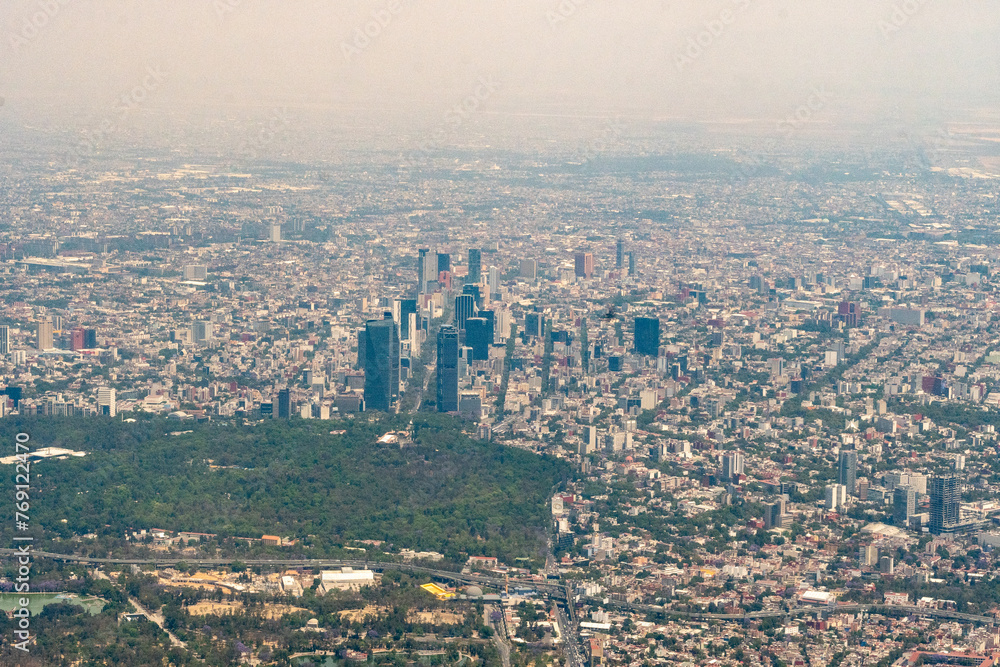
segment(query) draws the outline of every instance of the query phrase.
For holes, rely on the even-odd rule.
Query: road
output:
[[[310,559],[266,559],[252,560],[230,559],[188,559],[168,558],[130,559],[94,558],[41,551],[35,551],[32,557],[99,565],[138,565],[171,566],[181,563],[202,567],[219,567],[241,562],[248,566],[258,565],[272,567],[324,568],[348,567],[373,569],[377,571],[394,570],[410,572],[450,581],[483,585],[502,591],[508,582],[530,587],[552,599],[574,604],[574,600],[566,599],[572,593],[560,583],[515,580],[510,582],[500,578],[468,573],[439,570],[406,563],[376,562],[356,560]],[[652,612],[693,620],[717,620],[740,621],[768,618],[788,618],[811,614],[850,613],[865,612],[910,614],[993,625],[998,625],[998,618],[935,609],[927,609],[910,606],[865,605],[857,604],[826,606],[796,606],[787,611],[779,610],[752,612],[741,614],[718,614],[676,611],[668,607],[625,602],[603,598],[583,597],[576,600],[588,604],[617,607],[645,613]],[[0,556],[16,556],[19,552],[15,549],[1,548]]]
[[[188,559],[168,557],[160,558],[97,558],[40,551],[32,552],[33,557],[98,565],[150,565],[160,567],[168,567],[183,563],[192,566],[210,568],[228,566],[237,561],[247,566],[287,567],[292,568],[334,568],[347,567],[369,569],[377,571],[394,570],[410,572],[462,583],[484,585],[501,591],[508,582],[502,578],[470,573],[440,570],[404,563],[333,559],[258,559],[246,560],[235,558],[205,559]],[[566,589],[560,584],[537,581],[517,581],[522,585],[529,586],[554,598],[565,599]],[[0,556],[16,556],[19,552],[15,549],[1,548]]]
[[[511,648],[507,632],[505,617],[501,605],[486,605],[484,609],[485,622],[493,631],[493,641],[496,646],[502,662],[503,667],[510,667],[510,656]]]
[[[424,378],[421,392],[412,411],[415,413],[419,411],[423,398],[427,391],[432,373],[435,371],[436,367],[434,363],[428,363],[424,369]]]
[[[561,606],[557,606],[557,620],[560,630],[560,634],[563,638],[564,648],[568,661],[570,667],[584,667],[585,661],[582,657],[582,651],[579,644],[578,635],[574,627],[568,617],[565,610]]]
[[[186,643],[180,640],[173,633],[166,629],[165,624],[165,619],[161,614],[152,612],[144,607],[138,600],[129,595],[129,600],[141,614],[161,628],[168,636],[173,646],[181,648],[187,648]]]

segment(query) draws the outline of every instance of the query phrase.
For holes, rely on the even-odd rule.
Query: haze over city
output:
[[[25,666],[532,667],[902,667],[1000,664],[1000,4],[965,0],[508,0],[13,0],[0,7],[0,465],[7,469],[9,518],[0,531],[0,664]]]

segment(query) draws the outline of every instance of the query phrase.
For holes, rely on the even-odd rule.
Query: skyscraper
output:
[[[489,267],[487,283],[490,296],[493,299],[495,295],[499,295],[500,289],[500,274],[499,269],[495,266]]]
[[[271,224],[269,228],[269,236],[270,242],[275,243],[281,242],[281,224]]]
[[[437,407],[439,412],[453,412],[458,410],[459,395],[458,386],[459,342],[459,334],[458,329],[450,325],[444,325],[438,330],[437,345]]]
[[[454,320],[456,328],[464,331],[466,320],[475,315],[475,299],[473,295],[469,294],[463,294],[456,297],[455,304]]]
[[[85,335],[84,330],[81,326],[73,329],[70,334],[70,349],[73,351],[84,349],[85,345],[84,339]]]
[[[430,250],[427,248],[418,249],[418,264],[417,268],[418,284],[418,294],[426,293],[428,277],[428,272],[430,268]]]
[[[729,480],[736,476],[744,473],[745,467],[745,458],[742,452],[737,451],[725,454],[722,461],[722,475],[724,479]]]
[[[636,353],[649,356],[658,356],[659,352],[660,322],[658,318],[637,317],[635,320],[635,349]]]
[[[389,412],[395,405],[399,396],[400,372],[400,348],[398,327],[392,319],[392,312],[387,312],[382,320],[369,320],[366,325],[365,378],[364,393],[366,410]]]
[[[10,334],[8,325],[0,325],[0,358],[10,354]]]
[[[84,349],[97,349],[97,339],[96,337],[97,333],[95,329],[83,329],[84,339]]]
[[[399,324],[401,340],[410,340],[412,333],[409,328],[410,320],[410,314],[417,314],[417,303],[416,299],[397,299],[394,303],[394,317]]]
[[[930,521],[929,529],[931,533],[938,534],[949,532],[958,525],[960,517],[960,477],[953,474],[932,477],[930,487]]]
[[[54,348],[53,337],[53,327],[51,321],[47,319],[37,321],[37,350],[44,350]]]
[[[534,312],[525,313],[525,335],[538,337],[542,336],[544,331],[544,317],[542,313]]]
[[[279,391],[278,395],[277,408],[278,406],[277,417],[280,419],[290,419],[292,412],[290,390],[286,388]]]
[[[185,265],[183,269],[183,273],[185,281],[203,281],[207,280],[207,266],[203,265]]]
[[[576,253],[575,258],[575,276],[578,278],[583,278],[588,279],[592,278],[594,269],[594,261],[592,253]]]
[[[527,280],[532,281],[537,278],[537,260],[527,258],[521,260],[519,266],[519,276]]]
[[[482,304],[482,297],[479,284],[466,283],[463,287],[462,294],[468,294],[473,296],[475,301],[475,305],[478,309]]]
[[[857,452],[853,450],[841,450],[839,455],[838,466],[838,483],[844,485],[847,489],[848,494],[852,495],[856,494],[857,463]]]
[[[916,506],[915,501],[915,492],[912,486],[906,485],[899,485],[893,491],[893,511],[894,525],[897,527],[904,527],[908,525],[910,517],[914,515]]]
[[[116,389],[105,387],[98,388],[98,411],[100,414],[113,417],[116,416]]]
[[[489,360],[489,349],[492,339],[488,319],[481,317],[472,317],[467,319],[465,324],[466,330],[466,336],[465,341],[467,346],[471,348],[473,360]]]
[[[766,529],[779,528],[783,526],[785,514],[785,499],[780,497],[773,503],[765,505],[765,510],[764,521]]]
[[[493,344],[496,336],[496,312],[490,309],[486,309],[484,310],[480,310],[477,316],[486,319],[487,323],[487,330],[489,345]]]
[[[618,239],[616,246],[616,268],[620,269],[624,268],[625,256],[625,244],[622,239]]]
[[[481,249],[468,249],[468,277],[467,279],[469,283],[478,283],[481,279]]]
[[[446,253],[437,253],[437,273],[439,274],[446,271],[449,272],[451,271],[450,255]]]
[[[637,275],[637,260],[635,251],[628,251],[628,275],[633,277]]]

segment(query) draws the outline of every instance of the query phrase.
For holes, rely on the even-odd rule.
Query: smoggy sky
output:
[[[1000,91],[1000,3],[990,0],[176,0],[6,0],[0,7],[0,96],[4,96],[0,124],[69,126],[81,116],[157,114],[161,118],[198,112],[234,120],[282,107],[292,113],[370,117],[405,128],[435,122],[459,124],[461,104],[477,116],[530,118],[626,116],[652,120],[760,121],[775,126],[796,116],[804,123],[872,122],[939,123],[995,111]]]

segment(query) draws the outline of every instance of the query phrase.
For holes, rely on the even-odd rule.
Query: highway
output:
[[[33,557],[96,565],[151,565],[161,567],[185,563],[190,566],[205,567],[219,567],[241,562],[249,566],[318,568],[352,567],[358,569],[366,568],[377,571],[398,570],[459,583],[476,584],[502,591],[509,582],[534,589],[552,599],[566,604],[566,609],[560,607],[558,621],[564,633],[567,656],[574,667],[582,666],[581,653],[574,622],[567,617],[567,609],[572,615],[574,602],[626,609],[641,613],[654,613],[696,621],[730,621],[741,622],[769,618],[791,618],[814,614],[827,615],[838,613],[873,613],[923,616],[998,626],[998,618],[945,610],[920,608],[913,606],[891,605],[846,604],[830,606],[796,606],[786,610],[757,611],[740,614],[719,614],[677,611],[667,607],[618,601],[605,598],[581,597],[574,599],[569,589],[561,583],[520,580],[508,582],[501,578],[469,573],[441,570],[405,563],[331,559],[263,559],[251,560],[227,559],[129,558],[96,558],[39,551],[34,551]],[[507,634],[504,627],[503,639],[497,644],[503,658],[505,647],[509,658],[509,644],[505,641]],[[2,548],[0,556],[17,556],[18,550]],[[555,567],[554,559],[547,558],[546,572]]]

